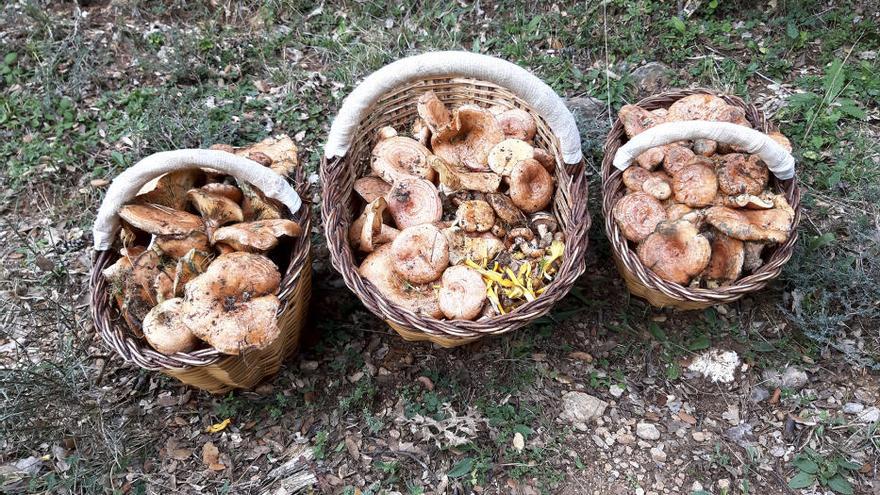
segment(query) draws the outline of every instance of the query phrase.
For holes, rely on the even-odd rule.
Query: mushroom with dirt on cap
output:
[[[456,222],[464,231],[469,233],[478,232],[484,232],[489,230],[494,226],[495,220],[495,214],[493,209],[487,202],[479,200],[463,201],[459,206],[456,212]]]
[[[533,213],[541,210],[548,206],[553,198],[554,186],[553,178],[540,163],[533,159],[527,159],[517,163],[511,171],[509,181],[509,195],[513,203],[524,212]]]
[[[405,228],[392,242],[390,255],[395,272],[409,282],[417,284],[424,284],[438,279],[449,264],[449,249],[447,239],[438,228],[429,223]]]
[[[498,122],[505,137],[510,138],[519,139],[525,141],[531,141],[535,137],[537,130],[536,124],[534,119],[529,113],[521,109],[515,108],[498,113],[495,118]]]
[[[388,209],[396,224],[399,229],[404,229],[411,226],[439,221],[442,217],[442,202],[435,186],[429,181],[413,177],[399,179],[392,187],[387,196]]]
[[[297,223],[287,219],[273,219],[250,222],[245,222],[223,227],[214,232],[213,241],[222,242],[232,247],[237,251],[258,252],[266,252],[277,246],[280,237],[297,237],[302,234],[302,230]]]
[[[692,223],[682,220],[674,222],[663,222],[659,224],[654,232],[638,245],[637,254],[642,263],[659,277],[664,280],[684,285],[690,283],[691,279],[702,272],[708,265],[711,253],[710,243],[697,229]]]
[[[185,300],[181,298],[170,298],[153,307],[147,314],[143,321],[143,334],[149,345],[162,354],[169,355],[181,352],[188,352],[195,348],[199,341],[186,325],[181,317]]]
[[[453,164],[460,164],[471,170],[480,171],[488,171],[488,157],[490,150],[504,139],[504,134],[494,116],[487,110],[475,105],[463,105],[454,110],[451,123],[433,134],[431,138],[431,144],[434,153],[448,163]]]
[[[715,232],[711,244],[711,255],[708,265],[702,274],[702,278],[712,287],[736,281],[740,276],[742,272],[745,254],[743,241],[732,238],[720,232]]]
[[[711,167],[707,166],[699,159],[695,159],[684,166],[672,177],[672,190],[675,201],[693,207],[701,207],[711,205],[715,199],[718,189],[718,181],[714,171]]]
[[[612,210],[612,214],[624,237],[629,240],[637,243],[642,241],[655,231],[656,226],[667,219],[666,212],[660,202],[655,198],[643,192],[636,192],[627,195],[620,199]]]
[[[437,293],[431,284],[412,284],[401,277],[394,269],[395,263],[391,254],[392,244],[384,244],[367,256],[358,269],[359,274],[365,279],[372,283],[387,300],[399,307],[417,314],[433,318],[440,318],[443,314],[440,309]]]
[[[444,315],[450,319],[473,320],[481,314],[487,295],[487,286],[481,275],[476,271],[464,265],[456,265],[448,268],[443,272],[439,294],[439,306]]]
[[[389,128],[384,128],[380,133],[380,139],[372,151],[371,167],[374,174],[392,185],[401,179],[415,177],[433,181],[434,173],[427,159],[432,155],[427,148],[415,140],[389,132]]]

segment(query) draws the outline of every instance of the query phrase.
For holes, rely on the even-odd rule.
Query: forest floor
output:
[[[873,1],[686,2],[696,10],[681,13],[666,2],[425,2],[337,1],[318,4],[285,0],[205,2],[109,0],[70,2],[15,0],[0,6],[0,210],[0,493],[342,493],[791,494],[880,494],[880,63],[880,7]],[[109,179],[152,151],[219,143],[246,144],[280,132],[294,137],[310,176],[309,199],[317,203],[322,189],[315,172],[331,118],[360,78],[402,56],[427,50],[456,48],[500,56],[530,69],[567,98],[581,125],[591,184],[592,225],[586,273],[551,315],[518,332],[454,349],[404,341],[358,303],[331,267],[317,217],[312,235],[315,257],[314,298],[302,350],[275,378],[253,390],[215,397],[125,363],[97,337],[87,309],[92,221]],[[602,141],[617,108],[649,93],[697,85],[740,95],[760,108],[793,140],[805,205],[797,250],[780,277],[764,290],[733,304],[696,312],[658,310],[628,294],[610,259],[600,204],[599,169]],[[696,358],[712,350],[735,352],[738,360],[731,384],[713,383],[687,368]],[[606,404],[592,421],[571,422],[579,392]],[[210,434],[205,428],[228,419],[228,427]]]

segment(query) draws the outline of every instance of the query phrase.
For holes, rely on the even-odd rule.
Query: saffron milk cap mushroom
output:
[[[636,159],[636,163],[641,167],[647,170],[654,170],[663,162],[665,155],[665,146],[657,146],[649,149],[639,155]]]
[[[527,219],[525,215],[513,202],[509,197],[501,193],[491,193],[486,195],[486,200],[492,207],[498,219],[509,227],[525,225]]]
[[[712,282],[722,284],[736,281],[740,276],[742,272],[744,260],[744,245],[743,241],[729,237],[721,232],[716,232],[710,244],[711,248],[711,254],[709,263],[701,276],[708,282]]]
[[[403,229],[391,244],[391,250],[390,254],[395,272],[409,282],[417,284],[424,284],[438,279],[449,264],[449,249],[447,239],[438,228],[430,224],[423,224]]]
[[[187,193],[202,176],[202,171],[196,168],[170,172],[153,179],[142,186],[134,200],[138,204],[156,204],[179,210],[184,210],[188,202]]]
[[[354,190],[368,203],[380,198],[386,197],[392,186],[377,176],[367,176],[356,180],[354,184]]]
[[[200,230],[194,230],[186,234],[170,235],[158,235],[153,238],[153,247],[159,250],[162,254],[177,258],[183,257],[190,251],[194,249],[201,251],[210,251],[210,243],[205,232]]]
[[[152,308],[147,314],[143,322],[143,334],[149,345],[162,354],[169,355],[181,352],[188,352],[196,347],[198,340],[184,323],[181,315],[183,310],[184,302],[183,298],[170,298]]]
[[[394,136],[382,139],[373,147],[371,158],[371,167],[374,174],[390,184],[407,177],[416,177],[428,180],[433,180],[434,172],[427,161],[431,153],[425,146],[410,138],[402,136]]]
[[[708,94],[694,94],[680,99],[675,102],[668,108],[668,112],[666,117],[667,121],[709,120],[715,120],[715,116],[724,110],[728,105],[724,100],[716,96]]]
[[[678,171],[672,178],[672,188],[675,201],[694,207],[699,207],[711,205],[715,198],[718,190],[718,181],[713,169],[699,160],[693,160]]]
[[[701,273],[708,265],[711,253],[710,243],[697,229],[692,223],[682,220],[674,222],[663,222],[658,225],[655,231],[637,246],[637,254],[643,264],[662,279],[683,285],[687,285],[693,277]]]
[[[487,297],[487,287],[481,275],[476,271],[464,265],[456,265],[448,268],[443,272],[439,294],[439,306],[444,315],[450,319],[457,319],[472,320],[481,314],[483,306]]]
[[[536,124],[534,119],[529,113],[522,109],[514,108],[500,113],[495,116],[506,138],[510,138],[519,139],[525,141],[531,141],[535,137],[537,130]]]
[[[361,216],[353,222],[349,230],[349,241],[352,246],[357,249],[364,252],[372,252],[376,246],[393,241],[399,233],[398,230],[384,223],[384,213],[387,207],[387,203],[385,199],[380,197],[369,203],[365,208]]]
[[[439,221],[442,217],[442,203],[436,188],[431,182],[418,178],[410,177],[398,180],[392,187],[386,198],[389,210],[398,228],[403,229],[412,226]]]
[[[221,196],[225,197],[236,203],[240,203],[243,198],[242,192],[236,185],[218,182],[203,185],[200,189],[210,194]]]
[[[689,148],[676,144],[666,145],[666,150],[664,158],[663,167],[669,174],[675,175],[682,168],[690,162],[695,157],[695,153]]]
[[[537,160],[531,159],[519,161],[513,168],[510,174],[509,195],[513,203],[524,212],[531,213],[541,210],[548,206],[553,198],[554,186],[553,178]]]
[[[495,214],[493,208],[487,202],[479,200],[463,201],[459,206],[456,212],[456,222],[464,231],[469,233],[478,232],[484,232],[490,230],[495,222]]]
[[[364,259],[358,270],[359,274],[374,285],[385,298],[392,303],[417,314],[434,318],[438,318],[442,316],[436,291],[432,284],[414,285],[401,278],[394,269],[395,262],[391,254],[392,244],[386,244],[379,247]]]
[[[647,129],[655,126],[661,123],[665,122],[665,117],[651,112],[643,108],[636,105],[624,105],[620,110],[618,115],[624,127],[627,137],[631,138]]]
[[[760,195],[767,185],[769,180],[769,168],[755,155],[747,156],[736,153],[721,155],[716,171],[720,191],[727,195],[733,196],[745,194],[752,195]]]
[[[553,173],[555,169],[556,163],[555,157],[547,151],[543,149],[535,147],[533,150],[533,158],[541,163],[548,172]]]
[[[421,95],[417,102],[417,111],[421,119],[432,134],[436,134],[438,131],[447,127],[452,124],[452,115],[446,107],[444,103],[440,100],[433,91],[429,90]]]
[[[175,274],[172,288],[174,295],[178,297],[183,295],[183,290],[186,283],[205,271],[210,262],[212,257],[208,252],[192,249],[178,260],[175,270]]]
[[[488,111],[475,105],[463,105],[454,110],[452,122],[447,126],[432,135],[431,142],[434,153],[448,163],[453,164],[460,164],[471,170],[482,171],[488,171],[488,157],[490,150],[504,139],[504,134],[494,116]]]
[[[219,255],[213,262],[209,264],[205,272],[196,277],[185,285],[185,297],[188,302],[219,300],[230,298],[255,297],[275,293],[279,288],[281,276],[277,266],[265,256],[256,253],[240,252]]]
[[[156,235],[175,235],[188,234],[193,231],[204,231],[205,227],[203,222],[198,216],[182,211],[159,205],[151,204],[142,205],[138,204],[130,204],[120,208],[118,213],[120,218],[132,226],[145,232]]]
[[[243,212],[239,205],[227,197],[216,194],[212,194],[200,189],[192,189],[186,194],[198,212],[201,214],[209,233],[213,229],[232,222],[240,222],[244,220]]]
[[[447,228],[442,231],[448,242],[449,250],[449,262],[454,265],[459,264],[469,259],[476,262],[481,262],[492,260],[497,255],[505,249],[504,243],[496,236],[488,232],[477,234],[468,234],[459,228],[458,227]]]
[[[195,336],[203,340],[220,352],[229,355],[238,355],[247,350],[265,348],[277,339],[280,333],[277,323],[277,313],[281,302],[274,294],[250,298],[229,298],[194,304],[185,301],[180,317]]]
[[[241,203],[241,207],[244,221],[264,220],[281,218],[281,205],[274,200],[265,197],[261,191],[249,184],[239,180],[238,184],[243,196]]]
[[[667,219],[666,212],[660,202],[652,196],[643,192],[635,192],[625,196],[619,200],[612,210],[612,215],[625,238],[634,242],[640,242],[654,232],[657,225]]]
[[[432,167],[439,175],[440,188],[445,192],[450,192],[462,190],[466,190],[491,193],[497,191],[501,183],[502,176],[491,172],[485,172],[471,171],[460,166],[449,164],[439,157],[433,155],[428,159]]]
[[[251,222],[245,222],[223,227],[214,232],[213,237],[214,242],[223,242],[238,251],[259,252],[266,252],[277,246],[280,237],[297,237],[302,234],[302,230],[297,223],[287,219],[271,219]]]
[[[775,243],[784,242],[790,235],[794,212],[786,202],[784,206],[776,205],[773,209],[759,210],[737,210],[721,206],[715,206],[708,209],[706,213],[707,222],[728,236],[745,241],[766,241]]]

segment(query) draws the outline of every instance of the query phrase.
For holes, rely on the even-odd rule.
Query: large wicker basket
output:
[[[614,207],[627,191],[622,179],[622,171],[614,166],[615,157],[623,145],[628,141],[622,124],[619,118],[614,124],[605,142],[602,168],[603,182],[603,208],[606,232],[610,241],[614,260],[631,293],[643,298],[656,307],[672,307],[685,310],[706,308],[715,304],[732,302],[747,294],[764,288],[768,282],[778,277],[785,263],[791,258],[797,239],[797,228],[801,214],[800,202],[801,194],[795,177],[783,180],[771,173],[770,187],[778,193],[783,193],[795,212],[791,236],[784,242],[766,250],[763,256],[765,263],[755,272],[732,283],[715,289],[696,288],[688,287],[661,279],[643,265],[612,217]],[[712,94],[720,97],[729,104],[743,108],[747,119],[756,130],[767,133],[773,130],[766,118],[754,105],[747,104],[739,97],[720,94],[704,88],[664,93],[641,100],[637,105],[648,110],[666,108],[679,99],[694,94]],[[654,142],[655,147],[667,142]]]
[[[158,371],[174,377],[186,384],[217,394],[238,388],[250,388],[278,371],[283,361],[294,353],[298,346],[301,330],[305,322],[311,290],[310,225],[310,209],[306,203],[300,204],[298,196],[285,179],[276,174],[273,178],[276,191],[262,191],[286,206],[287,217],[301,224],[303,235],[291,240],[289,254],[285,253],[286,265],[279,266],[283,274],[278,297],[282,301],[276,316],[281,335],[271,344],[262,350],[245,352],[238,356],[225,355],[210,347],[186,353],[164,355],[154,350],[142,339],[135,337],[121,318],[116,307],[112,302],[102,270],[116,261],[119,252],[110,242],[119,242],[113,238],[99,243],[98,237],[108,237],[98,232],[98,221],[96,221],[96,248],[91,276],[91,309],[94,322],[103,339],[124,359],[144,369]],[[139,184],[164,172],[194,167],[206,167],[225,172],[240,178],[264,171],[275,174],[256,162],[221,151],[195,150],[180,150],[152,155],[125,171],[127,182],[137,175]],[[113,189],[121,179],[121,174],[110,187],[98,215],[99,221],[105,221],[105,225],[118,225],[116,211],[121,203],[130,198],[134,192],[120,194]],[[294,179],[298,189],[304,185],[302,167],[298,167]],[[222,165],[229,162],[234,162],[238,168],[230,169]],[[157,156],[161,166],[156,168]],[[132,189],[122,186],[116,189]]]
[[[421,341],[428,340],[445,347],[458,346],[488,335],[497,335],[520,328],[548,312],[555,303],[565,296],[585,267],[584,262],[590,218],[587,209],[587,182],[584,174],[579,135],[573,117],[553,90],[533,75],[516,65],[493,57],[463,52],[433,52],[403,59],[386,66],[370,76],[348,96],[333,123],[320,169],[323,183],[322,213],[332,264],[341,273],[346,284],[361,300],[369,310],[382,319],[407,340]],[[566,236],[566,248],[562,264],[554,281],[540,297],[507,314],[475,321],[439,320],[423,317],[390,303],[373,285],[360,276],[347,237],[350,224],[357,215],[357,199],[353,193],[353,182],[369,168],[370,153],[376,141],[377,131],[385,125],[407,130],[417,116],[416,100],[429,89],[450,107],[464,104],[495,105],[522,108],[534,117],[538,125],[536,143],[553,153],[557,162],[557,191],[551,208]]]

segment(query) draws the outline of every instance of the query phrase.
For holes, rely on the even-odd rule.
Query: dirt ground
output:
[[[317,3],[281,1],[14,1],[0,6],[0,156],[5,162],[0,181],[0,493],[300,493],[827,494],[880,494],[880,147],[878,136],[880,16],[872,2],[624,2],[419,2],[403,5],[366,0]],[[96,335],[88,310],[88,275],[92,261],[91,224],[109,179],[154,151],[219,143],[246,144],[280,132],[294,137],[309,176],[308,200],[321,203],[316,167],[330,122],[342,100],[363,77],[396,58],[425,50],[458,48],[500,56],[533,70],[565,97],[581,128],[591,183],[591,230],[586,273],[550,315],[517,332],[452,349],[404,341],[361,305],[330,265],[318,215],[313,219],[314,294],[301,352],[275,377],[251,391],[212,396],[124,362]],[[762,291],[731,304],[693,313],[657,309],[629,294],[612,263],[600,206],[599,167],[603,137],[619,106],[660,90],[704,86],[743,96],[763,110],[794,143],[805,204],[798,248],[781,276]],[[696,369],[707,355],[727,364],[732,381],[711,381]]]

